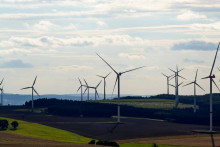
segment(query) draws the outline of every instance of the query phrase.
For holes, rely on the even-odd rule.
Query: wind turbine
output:
[[[80,83],[80,85],[77,91],[78,92],[80,88],[81,90],[81,101],[83,101],[83,98],[82,87],[86,85],[82,85],[82,83],[80,79],[78,77],[78,79]]]
[[[3,94],[2,96],[3,92],[3,88],[4,87],[0,88],[1,94],[1,106],[3,106]],[[0,87],[2,85],[4,78],[3,78],[0,84]]]
[[[122,72],[118,72],[111,66],[110,65],[110,64],[105,61],[101,56],[96,53],[110,68],[114,71],[117,77],[116,78],[115,84],[114,87],[114,89],[117,82],[118,80],[118,117],[117,122],[120,123],[120,76],[125,73],[133,71],[144,67],[146,66],[143,66],[129,70]]]
[[[213,112],[212,108],[213,110],[212,105],[213,105],[212,98],[212,83],[214,83],[214,85],[218,88],[219,92],[220,90],[214,80],[215,76],[214,74],[212,75],[213,70],[215,63],[219,47],[220,42],[219,42],[216,52],[212,66],[209,76],[203,78],[201,79],[205,79],[209,78],[210,80],[210,130],[208,131],[212,132],[213,130]]]
[[[95,100],[97,100],[96,97],[97,95],[99,97],[97,90],[98,87],[102,81],[100,81],[97,85],[96,87],[89,87],[95,90]]]
[[[33,97],[34,91],[40,98],[40,96],[37,92],[34,87],[37,77],[38,76],[36,76],[34,81],[31,87],[28,87],[23,88],[20,90],[26,89],[30,89],[31,88],[32,90],[32,111],[33,113],[34,106],[34,102]]]
[[[84,93],[88,90],[87,98],[88,98],[87,100],[89,100],[89,89],[90,88],[92,87],[88,86],[88,84],[84,78],[84,80],[86,84],[85,86],[86,88],[83,94],[84,96]]]
[[[185,78],[179,75],[179,72],[183,70],[183,68],[180,70],[178,70],[178,66],[176,66],[176,70],[178,71],[175,71],[169,68],[171,71],[175,73],[175,76],[172,78],[171,79],[175,78],[175,87],[174,85],[175,89],[175,106],[177,109],[179,102],[179,96],[178,98],[179,90],[179,86],[183,83],[179,84],[178,83],[178,77],[185,79]],[[173,86],[172,84],[171,86]]]
[[[172,77],[174,75],[168,76],[162,73],[162,75],[164,75],[167,79],[167,93],[169,96],[169,85],[170,77]]]
[[[103,78],[104,80],[104,100],[106,100],[106,78],[110,75],[111,71],[108,75],[104,76],[96,75],[99,77]]]
[[[193,84],[194,84],[194,112],[196,112],[196,86],[197,86],[203,90],[204,92],[205,90],[196,82],[197,78],[198,69],[197,69],[195,77],[195,80],[194,81],[187,84],[183,85],[183,87],[186,86]]]

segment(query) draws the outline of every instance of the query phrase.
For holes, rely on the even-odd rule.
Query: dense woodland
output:
[[[198,124],[202,124],[209,125],[209,95],[205,95],[203,96],[197,96],[197,103],[200,107],[197,113],[193,113],[192,108],[176,109],[161,109],[141,108],[125,105],[121,105],[121,116],[138,117],[143,117],[157,119],[161,119],[173,122],[183,123]],[[45,112],[46,113],[54,115],[68,116],[79,117],[111,117],[117,115],[117,104],[105,104],[97,102],[74,101],[70,100],[48,99],[44,98],[42,99],[38,99],[34,101],[35,107],[47,108]],[[220,125],[220,117],[218,117],[220,114],[220,94],[213,94],[213,113],[214,125]],[[138,97],[125,97],[121,99],[152,99],[156,98],[163,99],[170,99],[174,100],[176,96],[172,95],[168,96],[169,95],[158,95],[156,96],[152,96],[148,98]],[[180,96],[180,102],[187,104],[193,104],[193,96]],[[31,106],[31,101],[25,103],[25,106]]]

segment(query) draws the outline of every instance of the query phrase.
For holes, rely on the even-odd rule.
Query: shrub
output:
[[[91,140],[88,144],[95,144],[95,140]]]
[[[110,146],[119,147],[119,145],[115,142],[108,141],[100,140],[95,144],[97,145],[101,145]]]
[[[16,130],[19,125],[20,124],[16,121],[13,121],[11,124],[15,130]]]
[[[158,146],[155,142],[154,144],[153,142],[152,147],[158,147]]]
[[[1,130],[6,130],[7,129],[9,124],[7,120],[0,120],[0,126]]]

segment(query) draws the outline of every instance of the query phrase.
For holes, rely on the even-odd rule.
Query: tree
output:
[[[13,121],[11,124],[15,130],[16,130],[19,125],[20,124],[16,121]]]
[[[6,120],[0,120],[0,126],[1,130],[4,130],[8,128],[8,121]]]

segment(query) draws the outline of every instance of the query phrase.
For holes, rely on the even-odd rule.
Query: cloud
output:
[[[73,65],[70,65],[66,66],[61,66],[51,67],[50,69],[62,72],[77,71],[84,70],[88,71],[86,70],[92,70],[93,68],[94,67],[87,66]]]
[[[59,26],[54,24],[47,20],[41,20],[39,23],[35,24],[32,26],[30,26],[30,25],[26,23],[25,25],[28,29],[35,30],[45,31],[54,30],[58,28],[59,28]]]
[[[196,40],[192,40],[192,41],[185,42],[181,42],[174,44],[172,48],[170,49],[175,50],[199,50],[204,51],[215,50],[217,46],[215,46],[217,45],[211,42],[200,41]]]
[[[121,53],[117,56],[124,58],[126,58],[134,60],[139,59],[137,60],[142,60],[146,59],[146,57],[142,55],[132,54],[125,53]]]
[[[25,63],[21,60],[13,60],[5,62],[0,65],[0,68],[32,68],[33,66],[31,64]]]
[[[200,64],[205,62],[202,60],[198,60],[185,58],[184,61],[186,63],[195,63]]]
[[[190,10],[186,10],[184,11],[183,12],[183,13],[177,16],[177,19],[183,21],[188,21],[198,19],[206,19],[208,18],[204,15],[194,12]]]

